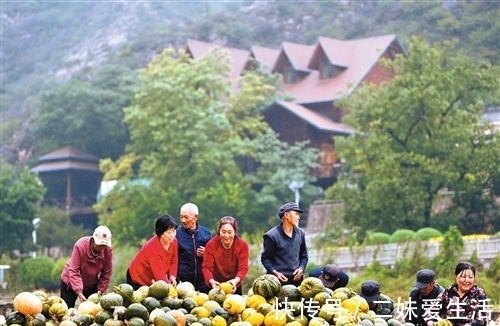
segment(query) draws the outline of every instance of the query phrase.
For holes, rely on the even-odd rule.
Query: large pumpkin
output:
[[[300,293],[303,298],[307,299],[314,298],[315,295],[319,293],[324,291],[324,286],[320,279],[319,279],[315,277],[308,277],[303,280],[298,288]]]
[[[177,310],[171,310],[166,313],[166,314],[172,317],[176,320],[178,326],[185,326],[186,324],[186,318],[184,314],[181,311]]]
[[[30,292],[22,292],[17,294],[13,302],[14,310],[19,312],[25,316],[30,315],[34,315],[42,312],[42,302],[38,296]]]
[[[229,314],[234,315],[242,313],[243,311],[246,307],[246,299],[241,296],[236,294],[232,294],[227,296],[223,303],[223,307]]]
[[[258,277],[254,281],[252,285],[252,289],[254,294],[258,294],[262,296],[267,299],[279,296],[281,292],[282,286],[278,278],[271,274],[267,274]]]

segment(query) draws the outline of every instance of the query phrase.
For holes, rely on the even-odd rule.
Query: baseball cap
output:
[[[418,271],[416,275],[416,282],[414,283],[414,287],[421,288],[419,289],[424,288],[428,286],[429,284],[435,280],[435,272],[429,269],[424,269],[419,271]]]
[[[290,202],[283,205],[279,208],[278,213],[277,213],[280,219],[281,219],[286,212],[291,211],[296,211],[300,213],[303,213],[303,210],[300,209],[297,204],[293,202]]]
[[[318,277],[322,282],[325,287],[330,288],[338,281],[339,277],[340,270],[337,265],[333,264],[329,264],[324,267],[319,277]]]
[[[380,290],[379,287],[379,283],[376,281],[372,280],[368,280],[368,281],[363,282],[361,286],[361,292],[360,294],[368,303],[376,301],[379,297]]]
[[[93,236],[94,243],[97,245],[105,245],[109,247],[111,247],[112,234],[108,227],[104,226],[98,226],[95,230]]]

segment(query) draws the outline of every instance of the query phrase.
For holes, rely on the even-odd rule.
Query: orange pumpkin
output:
[[[38,296],[33,293],[29,292],[22,292],[17,294],[13,302],[14,310],[19,312],[25,316],[30,315],[34,315],[42,312],[42,302]]]
[[[185,326],[186,324],[186,318],[184,314],[181,311],[177,310],[171,310],[167,312],[167,315],[169,315],[173,317],[177,322],[177,325],[180,326]]]

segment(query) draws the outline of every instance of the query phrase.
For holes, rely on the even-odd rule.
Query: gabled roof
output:
[[[278,105],[296,115],[303,120],[312,125],[319,130],[342,134],[352,134],[355,130],[351,127],[347,125],[341,123],[337,123],[328,118],[321,115],[305,107],[295,103],[282,101],[276,101],[275,104]]]
[[[238,79],[242,73],[247,62],[249,58],[250,52],[248,51],[234,48],[218,46],[214,44],[204,42],[191,39],[187,39],[186,50],[194,59],[198,59],[202,57],[208,53],[212,49],[216,47],[228,51],[231,63],[230,77],[234,84]]]
[[[281,72],[286,61],[289,61],[294,69],[301,72],[309,72],[310,70],[308,67],[310,59],[314,51],[315,47],[314,45],[305,45],[287,42],[283,42],[282,46],[277,59],[273,68],[272,67],[272,72]]]
[[[337,99],[344,94],[348,95],[356,88],[385,52],[391,44],[396,43],[402,48],[396,36],[393,34],[354,40],[342,41],[335,40],[330,42],[327,38],[323,38],[315,45],[324,49],[326,55],[330,55],[333,60],[338,60],[340,64],[349,67],[333,79],[320,79],[318,70],[313,70],[306,76],[296,83],[285,85],[286,90],[295,97],[294,102],[303,104],[319,102],[331,102]],[[326,49],[327,46],[331,46],[332,48]],[[340,43],[343,46],[337,48]]]
[[[276,61],[280,52],[280,50],[263,47],[257,46],[252,46],[250,50],[250,56],[254,58],[258,61],[263,64],[264,68],[264,71],[269,72],[270,72]]]
[[[319,60],[322,54],[326,56],[330,63],[336,66],[347,68],[349,66],[345,63],[349,61],[348,57],[348,53],[351,52],[346,48],[350,45],[345,43],[346,41],[330,38],[324,37],[319,37],[316,46],[314,50],[310,61],[307,68],[318,70],[319,68]]]

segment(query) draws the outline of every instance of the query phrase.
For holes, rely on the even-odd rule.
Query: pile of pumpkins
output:
[[[93,294],[74,308],[68,308],[65,302],[59,297],[54,295],[50,296],[42,291],[18,293],[13,302],[14,310],[5,319],[7,326],[189,326],[358,326],[404,326],[394,318],[386,322],[370,310],[367,302],[349,288],[340,288],[333,291],[324,287],[319,278],[309,277],[303,280],[299,286],[289,285],[282,286],[276,276],[267,274],[260,276],[253,281],[252,287],[246,295],[233,294],[233,286],[225,281],[216,289],[212,289],[208,294],[195,291],[194,286],[188,282],[181,282],[176,287],[163,281],[156,281],[150,286],[144,286],[135,290],[128,284],[122,284],[113,287],[113,291],[102,295]]]

